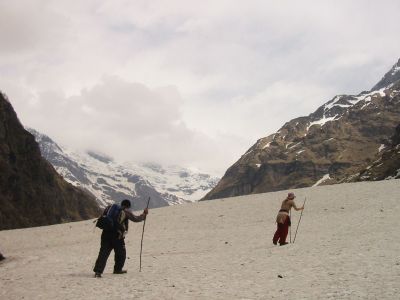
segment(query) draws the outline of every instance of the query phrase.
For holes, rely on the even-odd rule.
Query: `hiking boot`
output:
[[[288,242],[283,242],[285,243],[280,243],[280,246],[283,246],[289,244]]]
[[[277,245],[277,242],[275,241],[272,242],[274,243],[272,244]]]
[[[127,270],[114,270],[113,274],[126,274],[127,272]]]
[[[102,278],[102,277],[101,273],[96,272],[94,276],[96,278]]]

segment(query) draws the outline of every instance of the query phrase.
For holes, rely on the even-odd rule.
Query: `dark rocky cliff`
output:
[[[92,195],[74,187],[63,179],[46,160],[42,158],[39,147],[32,135],[23,128],[12,106],[4,95],[0,93],[0,230],[53,224],[92,218],[99,214],[99,208]]]

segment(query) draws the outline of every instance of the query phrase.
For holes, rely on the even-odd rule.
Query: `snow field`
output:
[[[100,279],[93,278],[92,268],[99,250],[100,232],[97,228],[93,233],[93,223],[89,221],[50,226],[0,232],[1,250],[8,260],[0,264],[0,299],[233,299],[397,299],[400,291],[400,234],[398,230],[400,211],[400,180],[379,181],[314,187],[295,190],[297,205],[301,206],[306,196],[307,201],[295,243],[282,247],[272,245],[272,236],[275,230],[275,216],[287,191],[246,196],[167,207],[151,210],[146,225],[142,263],[142,272],[138,273],[141,229],[143,223],[132,223],[126,240],[128,257],[126,264],[128,275],[112,275],[113,257],[109,258],[104,277]],[[292,212],[293,219],[292,240],[296,228],[300,212]]]

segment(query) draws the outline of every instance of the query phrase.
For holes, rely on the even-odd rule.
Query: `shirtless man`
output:
[[[279,242],[280,246],[286,245],[287,244],[286,239],[288,233],[288,229],[291,224],[289,213],[292,207],[297,211],[303,210],[305,206],[298,208],[297,207],[294,201],[295,196],[294,193],[289,193],[287,197],[282,203],[281,208],[278,214],[276,219],[277,225],[277,229],[274,235],[273,239],[273,243],[275,246]]]

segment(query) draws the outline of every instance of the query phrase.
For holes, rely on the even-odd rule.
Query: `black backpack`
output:
[[[121,206],[116,204],[114,204],[100,217],[99,217],[96,223],[96,227],[106,231],[117,231],[119,228],[118,220],[117,219],[122,210]]]

